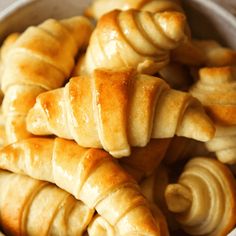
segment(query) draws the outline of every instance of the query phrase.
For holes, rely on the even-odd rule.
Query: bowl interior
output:
[[[224,45],[226,45],[236,50],[236,17],[220,6],[213,1],[199,0],[182,0],[192,31],[193,35],[198,38],[203,39],[214,39],[218,41]]]
[[[91,2],[87,0],[66,0],[68,1],[60,0],[18,0],[7,8],[4,11],[0,12],[0,43],[10,32],[20,32],[24,30],[27,26],[32,25],[36,25],[49,18],[61,19],[77,15],[83,14],[83,10]]]

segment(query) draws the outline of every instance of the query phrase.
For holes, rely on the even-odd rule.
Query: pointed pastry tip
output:
[[[187,211],[191,206],[192,202],[192,194],[190,190],[186,186],[179,184],[169,184],[166,189],[165,192],[165,197],[168,208],[171,212],[179,213]]]
[[[194,139],[200,141],[205,142],[210,140],[214,137],[215,133],[215,127],[213,123],[207,115],[201,106],[197,107],[195,107],[189,106],[185,112],[182,122],[178,128],[177,133],[178,136],[182,136]]]
[[[186,30],[186,18],[182,13],[176,12],[165,12],[161,14],[159,13],[156,14],[155,17],[157,16],[161,27],[164,31],[172,40],[177,41],[181,41],[186,39],[185,28]]]
[[[40,104],[36,102],[36,103],[33,108],[32,107],[28,113],[26,120],[27,130],[33,134],[36,135],[45,135],[50,134],[44,131],[47,130],[46,123],[47,125],[47,119],[45,114],[43,110],[40,106]]]

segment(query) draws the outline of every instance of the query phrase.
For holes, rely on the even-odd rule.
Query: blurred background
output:
[[[216,2],[221,5],[229,11],[236,16],[236,0],[210,0],[208,1],[212,1]],[[20,0],[0,0],[0,11],[2,10],[11,4]],[[28,0],[24,0],[26,1]]]

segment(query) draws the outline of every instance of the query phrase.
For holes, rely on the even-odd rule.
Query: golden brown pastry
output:
[[[174,11],[184,13],[179,0],[118,0],[120,1],[114,0],[94,0],[90,6],[86,11],[86,15],[94,18],[98,20],[104,14],[116,9],[125,10],[134,9],[142,11],[146,11],[154,13],[161,12],[170,11]],[[192,43],[190,35],[190,29],[188,25],[186,25],[186,33],[189,37],[189,39],[171,52],[171,56],[172,60],[185,64],[190,65],[197,65],[202,64],[204,60],[204,56],[201,50]]]
[[[127,157],[120,159],[120,163],[125,170],[131,175],[134,177],[137,182],[139,182],[144,178],[151,175],[154,171],[159,165],[164,157],[167,150],[171,141],[171,139],[151,139],[149,143],[144,147],[133,147],[131,150],[131,155]]]
[[[86,12],[85,12],[87,16],[95,18],[97,20],[103,15],[113,10],[117,9],[122,10],[135,9],[145,11],[154,12],[175,11],[183,11],[180,5],[178,0],[118,0],[120,1],[114,0],[94,0],[86,10]]]
[[[198,50],[199,51],[203,53],[205,58],[204,61],[204,65],[210,67],[216,67],[225,66],[236,65],[236,52],[232,49],[225,47],[224,47],[214,40],[196,40],[196,39],[192,41],[192,43]]]
[[[236,126],[224,126],[216,125],[216,133],[214,138],[206,143],[206,146],[209,151],[214,152],[219,160],[224,163],[231,164],[236,164]]]
[[[65,235],[78,236],[83,234],[92,218],[94,213],[94,209],[91,209],[80,201],[76,200],[73,196],[54,185],[43,181],[33,179],[29,177],[0,170],[0,190],[1,194],[0,201],[0,211],[1,227],[7,235],[12,235],[16,236],[21,235],[28,236]]]
[[[138,146],[142,147],[147,145],[151,138],[169,138],[175,135],[184,136],[204,141],[209,140],[214,134],[214,128],[210,120],[204,111],[199,101],[191,96],[190,94],[170,89],[164,80],[154,77],[142,74],[137,74],[130,70],[120,71],[96,70],[92,77],[78,77],[72,78],[65,88],[63,88],[41,94],[37,99],[36,103],[33,108],[29,111],[27,118],[27,127],[29,131],[37,135],[54,134],[60,137],[76,140],[79,145],[86,147],[102,147],[115,157],[119,157],[130,156],[130,146]]]
[[[4,146],[6,144],[6,140],[5,127],[5,122],[4,117],[2,113],[2,109],[0,107],[0,147]]]
[[[1,48],[1,61],[4,60],[5,57],[9,50],[14,44],[19,37],[20,35],[21,34],[16,32],[14,33],[9,34],[3,42]]]
[[[215,67],[211,68],[209,67],[200,69],[199,74],[199,80],[194,84],[190,90],[190,93],[201,101],[208,113],[216,123],[224,125],[236,125],[236,67],[227,66],[225,67]]]
[[[61,86],[68,78],[74,65],[74,58],[80,48],[86,46],[93,28],[91,23],[85,17],[79,16],[59,21],[51,19],[47,20],[38,26],[32,26],[27,28],[17,39],[12,47],[4,55],[4,65],[2,79],[2,89],[5,95],[3,104],[3,112],[6,119],[6,133],[8,142],[13,142],[19,139],[27,137],[31,135],[26,131],[25,122],[25,117],[28,111],[34,104],[36,96],[42,92],[47,90],[54,89]]]
[[[11,47],[12,47],[19,36],[21,34],[17,33],[11,33],[11,34],[7,36],[5,40],[3,42],[0,49],[0,81],[2,76],[4,65],[4,60],[6,59],[6,55]],[[2,94],[2,91],[1,92]]]
[[[91,74],[95,68],[120,69],[130,67],[147,74],[153,74],[169,63],[169,52],[180,45],[186,38],[185,30],[186,28],[186,18],[182,13],[176,12],[153,13],[131,9],[130,10],[124,11],[115,10],[102,16],[92,34],[90,42],[85,55],[82,61],[79,61],[80,67],[80,74]]]
[[[110,224],[104,218],[97,214],[90,223],[88,227],[87,232],[89,236],[117,236],[117,234],[114,227]],[[152,214],[160,228],[160,236],[169,236],[169,232],[167,224],[165,218],[162,213],[155,204],[151,204],[151,208]]]
[[[175,215],[177,220],[185,231],[191,235],[222,236],[224,236],[232,230],[236,223],[235,210],[236,212],[236,182],[229,168],[216,160],[208,158],[200,157],[190,160],[185,167],[179,179],[177,184],[169,184],[165,193],[166,200],[169,210],[176,214]]]
[[[147,200],[143,197],[137,184],[132,177],[128,175],[108,153],[99,149],[86,149],[81,147],[73,141],[58,138],[56,139],[30,138],[10,145],[5,147],[0,150],[0,168],[5,169],[21,174],[25,174],[37,179],[44,180],[54,183],[61,188],[72,194],[77,199],[82,201],[91,209],[95,208],[99,215],[105,218],[115,229],[118,235],[133,235],[160,236],[160,227],[154,219],[149,208]]]
[[[212,118],[215,123],[216,129],[216,133],[214,138],[206,144],[208,151],[215,152],[219,160],[225,163],[232,164],[236,163],[236,96],[236,68],[231,66],[222,67],[202,68],[199,72],[200,79],[193,85],[190,91],[192,95],[196,97],[201,101],[210,117]]]
[[[89,225],[87,229],[87,235],[92,236],[116,236],[115,228],[110,224],[109,224],[107,220],[106,220],[102,217],[100,215],[96,214],[93,218]]]

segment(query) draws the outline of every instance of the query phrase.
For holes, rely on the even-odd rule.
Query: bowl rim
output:
[[[18,10],[21,8],[23,8],[28,5],[28,4],[34,2],[39,1],[41,0],[18,0],[14,2],[13,2],[1,11],[0,12],[0,21],[1,21],[13,14]]]
[[[236,30],[236,17],[229,11],[221,5],[218,3],[213,1],[199,0],[192,0],[192,1],[197,3],[201,3],[202,6],[206,6],[206,8],[211,9],[218,14],[223,18],[229,22]],[[188,1],[190,0],[185,0]]]
[[[236,27],[236,17],[230,12],[225,8],[216,2],[212,1],[200,0],[193,0],[194,2],[198,2],[205,6],[209,7],[214,10],[222,17],[225,19],[226,19],[232,23],[232,25]],[[12,3],[1,11],[0,12],[0,21],[14,13],[17,10],[24,7],[30,3],[38,1],[42,1],[40,0],[18,0]]]

